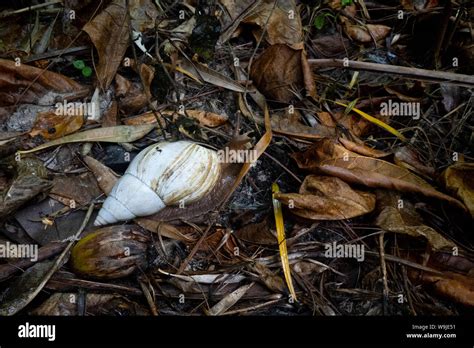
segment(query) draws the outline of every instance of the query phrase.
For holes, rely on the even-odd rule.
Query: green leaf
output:
[[[352,2],[354,1],[350,0],[341,0],[341,4],[343,7],[347,6],[352,5]]]
[[[76,60],[73,62],[73,66],[77,69],[81,70],[85,68],[85,64],[83,60]]]
[[[320,30],[324,27],[325,23],[325,14],[320,14],[315,18],[314,23],[314,27],[315,25],[316,29]]]
[[[88,77],[90,77],[92,74],[92,69],[89,67],[87,66],[83,68],[82,71],[83,76]]]

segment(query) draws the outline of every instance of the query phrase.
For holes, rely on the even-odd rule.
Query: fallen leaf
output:
[[[183,115],[174,111],[169,110],[161,111],[156,113],[162,123],[164,121],[160,114],[166,117],[172,122],[176,121],[176,120],[180,115],[185,117],[188,116],[196,120],[203,126],[214,128],[225,124],[228,120],[227,116],[214,113],[202,110],[190,110],[186,109]],[[154,112],[146,112],[146,113],[136,116],[128,118],[123,120],[124,124],[128,125],[149,124],[156,124],[156,117]]]
[[[92,174],[88,172],[81,174],[72,176],[72,175],[65,176],[63,175],[58,175],[53,178],[53,186],[50,192],[50,194],[62,197],[72,201],[74,206],[87,205],[101,195],[100,190]],[[69,206],[72,206],[70,202]]]
[[[255,264],[251,265],[250,270],[256,272],[258,275],[260,280],[262,280],[265,285],[272,291],[279,293],[284,293],[284,294],[288,292],[283,279],[277,274],[273,272],[265,265],[261,263],[256,262]]]
[[[242,286],[230,293],[221,300],[206,312],[207,315],[214,316],[223,314],[240,300],[245,293],[255,284],[253,283],[246,285]]]
[[[362,143],[360,144],[351,141],[345,138],[340,137],[342,138],[339,138],[339,142],[347,149],[353,152],[366,156],[376,158],[380,158],[388,156],[390,153],[385,152],[372,148],[369,147]]]
[[[149,311],[137,303],[128,299],[124,296],[116,294],[107,294],[85,293],[84,308],[86,311],[85,315],[96,315],[119,316],[128,315],[132,316],[143,315],[149,315]],[[43,316],[77,316],[82,314],[78,311],[80,307],[78,304],[78,293],[55,293],[31,312],[32,315]],[[75,298],[75,301],[70,300]]]
[[[87,165],[93,174],[101,190],[107,195],[108,195],[119,178],[117,174],[111,169],[95,159],[89,156],[84,156],[84,161]]]
[[[136,141],[144,136],[154,128],[154,125],[139,125],[135,126],[124,126],[106,127],[88,130],[63,137],[41,145],[30,150],[17,151],[21,154],[25,154],[43,150],[50,147],[77,142],[95,142],[93,141],[124,143]]]
[[[383,25],[366,24],[364,26],[352,24],[347,18],[340,16],[342,23],[343,21],[345,31],[348,36],[358,42],[363,43],[367,43],[374,42],[378,41],[387,37],[391,30],[391,28],[387,26]]]
[[[47,191],[51,186],[51,182],[47,178],[47,173],[42,162],[33,158],[26,158],[15,162],[16,168],[15,167],[16,176],[7,190],[1,193],[0,198],[0,219],[7,216],[41,193]]]
[[[441,176],[442,181],[449,192],[451,192],[457,197],[462,200],[469,210],[470,214],[474,219],[474,163],[456,163],[445,170]]]
[[[239,239],[251,243],[266,245],[273,245],[277,244],[277,240],[275,235],[270,232],[270,227],[268,226],[268,222],[269,221],[265,220],[259,223],[250,224],[243,227],[235,232],[234,235]]]
[[[45,139],[51,140],[59,138],[69,134],[73,133],[81,128],[84,122],[84,115],[73,115],[69,116],[59,115],[52,111],[48,112],[44,112],[38,113],[35,124],[29,134],[33,137],[37,135],[41,135]]]
[[[329,139],[323,139],[316,142],[314,145],[304,152],[293,155],[299,167],[303,169],[335,176],[340,178],[347,182],[364,185],[370,187],[383,188],[407,192],[411,192],[420,193],[426,196],[435,198],[447,201],[465,210],[464,205],[456,199],[438,191],[425,181],[408,170],[383,160],[368,157],[356,154],[335,143]]]
[[[59,74],[30,66],[26,64],[21,64],[17,67],[14,61],[0,59],[0,108],[17,104],[34,104],[49,105],[54,104],[56,97],[62,97],[62,99],[83,97],[88,93],[87,89],[71,79]]]
[[[159,14],[158,10],[151,0],[128,0],[128,10],[130,17],[131,21],[131,25],[134,30],[139,32],[143,32],[149,29],[154,29],[155,25],[155,20]]]
[[[358,216],[371,212],[375,207],[375,194],[352,189],[349,185],[340,179],[335,177],[308,175],[301,186],[298,194],[294,193],[285,194],[281,193],[275,195],[276,198],[289,207],[291,212],[302,217],[315,220],[336,220],[352,218]]]
[[[448,240],[435,230],[422,222],[422,219],[416,211],[414,206],[405,200],[402,208],[398,207],[400,197],[392,192],[387,192],[385,193],[380,193],[383,197],[378,197],[381,205],[382,205],[380,213],[377,218],[375,224],[386,231],[402,234],[407,234],[416,238],[421,237],[425,238],[431,246],[433,248],[439,250],[446,248],[451,248],[456,247],[456,244]]]
[[[314,79],[310,68],[305,68],[307,64],[306,53],[302,50],[295,50],[285,45],[278,44],[269,47],[260,55],[257,58],[251,67],[250,77],[261,93],[273,100],[288,103],[298,95],[302,89],[306,89],[306,94],[314,98],[316,94]]]
[[[303,29],[299,11],[294,0],[277,1],[271,0],[265,0],[258,2],[257,6],[243,18],[240,16],[255,2],[251,0],[236,1],[228,0],[221,0],[222,5],[225,7],[230,17],[226,24],[228,25],[237,20],[243,23],[253,25],[257,27],[253,31],[256,41],[259,41],[265,28],[265,39],[270,45],[279,44],[285,44],[297,49],[302,49],[303,33]]]
[[[291,269],[288,256],[288,251],[287,247],[285,230],[281,203],[276,196],[280,193],[278,184],[273,182],[272,187],[272,201],[274,210],[275,222],[281,262],[284,275],[287,286],[293,300],[296,301],[297,299],[293,284],[291,273]]]
[[[125,0],[114,0],[111,4],[92,20],[85,25],[83,29],[90,37],[98,52],[99,60],[96,69],[101,88],[105,90],[109,87],[122,61],[129,43],[129,39],[130,31],[128,13]]]
[[[180,72],[185,73],[192,78],[199,81],[201,80],[205,82],[237,92],[246,92],[246,88],[232,79],[197,62],[191,62],[186,59],[183,59],[178,66],[181,70]]]
[[[437,293],[457,302],[469,306],[474,306],[474,278],[471,276],[467,276],[451,272],[445,272],[441,275],[433,274],[426,272],[410,271],[409,274],[412,281],[420,280],[427,285],[432,287]]]
[[[435,173],[435,169],[433,167],[426,165],[427,163],[421,159],[415,151],[415,150],[407,146],[404,146],[397,149],[394,154],[394,160],[395,164],[408,169],[416,173],[425,177],[430,178],[434,177]]]

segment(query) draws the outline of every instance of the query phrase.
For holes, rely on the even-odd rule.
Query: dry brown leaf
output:
[[[33,137],[37,135],[41,135],[44,138],[49,140],[59,138],[63,136],[74,132],[80,129],[84,122],[84,118],[82,114],[76,115],[59,115],[52,111],[38,113],[35,123],[29,135]]]
[[[88,172],[82,174],[73,176],[55,176],[53,180],[53,186],[49,194],[55,195],[74,201],[76,205],[86,205],[102,194],[92,174]]]
[[[132,28],[136,31],[143,32],[149,29],[153,29],[155,26],[155,20],[159,14],[158,10],[151,0],[129,0],[128,3],[129,9],[129,13],[131,18],[131,22]]]
[[[439,250],[445,248],[452,248],[456,246],[454,243],[448,240],[431,227],[425,225],[413,206],[405,200],[402,208],[398,208],[398,202],[400,197],[392,192],[388,192],[386,193],[381,193],[382,197],[378,197],[381,205],[383,205],[380,213],[376,220],[375,224],[383,229],[394,233],[407,234],[414,237],[422,237],[426,239],[432,248]]]
[[[307,65],[306,55],[304,50],[296,50],[282,44],[278,44],[269,47],[256,59],[251,68],[250,77],[259,90],[263,94],[270,99],[286,103],[290,102],[304,87],[306,94],[315,98],[316,93],[314,81],[311,70]]]
[[[335,136],[335,129],[331,127],[327,127],[320,124],[313,127],[308,126],[303,124],[298,121],[297,117],[288,117],[289,115],[281,116],[277,114],[273,114],[271,119],[272,129],[275,133],[283,134],[297,138],[306,139],[320,139],[326,137],[331,137]]]
[[[265,37],[266,41],[271,45],[278,44],[286,44],[297,49],[302,49],[303,33],[302,22],[294,0],[277,1],[275,6],[275,0],[262,0],[253,11],[243,18],[239,18],[247,8],[253,4],[253,0],[232,1],[234,0],[220,0],[226,9],[231,18],[228,25],[234,21],[240,19],[242,23],[253,25],[257,27],[253,32],[256,40],[258,41],[263,33],[263,29],[266,28]]]
[[[395,151],[394,156],[394,162],[398,165],[406,168],[420,175],[424,176],[428,178],[432,178],[435,174],[435,170],[433,167],[425,165],[426,162],[422,161],[416,152],[411,148],[407,146],[403,146]]]
[[[14,61],[0,59],[0,108],[6,106],[11,106],[17,103],[23,103],[34,104],[38,103],[47,105],[55,103],[55,94],[61,94],[63,99],[69,96],[71,100],[75,98],[87,95],[87,89],[69,78],[59,74],[23,64],[16,66]]]
[[[462,200],[469,210],[472,217],[474,218],[474,163],[457,163],[447,168],[443,173],[441,178],[447,190],[453,193],[457,197]]]
[[[336,177],[310,175],[305,178],[298,194],[289,193],[291,194],[276,193],[275,197],[290,208],[290,211],[299,216],[315,220],[335,220],[346,219],[362,215],[371,212],[375,206],[375,195],[370,193],[352,189],[348,184]]]
[[[341,17],[341,21],[343,22],[345,31],[348,36],[358,42],[363,43],[369,43],[374,41],[378,41],[387,37],[391,30],[391,28],[387,26],[383,25],[379,25],[367,24],[365,26],[357,25],[352,24],[347,18]]]
[[[179,228],[167,223],[155,221],[147,218],[136,218],[134,221],[141,227],[153,233],[172,239],[190,243],[195,241],[195,238],[192,237],[192,233],[186,233],[184,230],[186,229]]]
[[[196,120],[203,126],[214,128],[222,125],[226,123],[228,119],[228,117],[224,115],[221,115],[206,111],[202,110],[186,110],[184,116],[188,116]],[[146,112],[144,114],[128,118],[123,120],[124,124],[129,125],[148,124],[152,124],[156,123],[156,115],[152,112]],[[171,121],[173,122],[181,115],[171,110],[166,110],[164,111],[160,111],[160,114],[168,118],[169,115]],[[157,113],[160,121],[164,122],[163,118]]]
[[[304,152],[293,155],[299,167],[303,169],[335,176],[340,178],[347,182],[364,185],[370,187],[383,188],[407,192],[413,192],[420,193],[426,196],[444,200],[456,205],[464,210],[464,205],[456,199],[438,191],[425,181],[406,169],[385,161],[360,155],[350,151],[328,139],[324,139],[317,141],[314,145]]]
[[[121,63],[129,43],[130,30],[127,9],[125,0],[114,0],[111,4],[91,21],[86,24],[83,29],[90,37],[99,54],[99,62],[97,66],[97,73],[100,85],[103,89],[107,89],[112,81]]]
[[[354,152],[370,157],[376,158],[380,158],[385,157],[389,155],[389,153],[385,152],[372,148],[369,147],[364,144],[359,144],[351,141],[347,139],[341,137],[340,139],[339,137],[339,142],[347,149]]]
[[[276,236],[271,233],[269,225],[267,220],[263,220],[262,222],[250,224],[247,225],[234,232],[234,235],[239,239],[251,243],[266,245],[273,245],[277,244],[277,240]]]
[[[474,306],[474,278],[471,276],[467,276],[451,272],[444,272],[442,275],[432,274],[424,272],[420,274],[417,272],[409,272],[409,274],[413,280],[417,280],[421,279],[421,281],[433,287],[436,292],[450,299],[465,305],[468,306]]]
[[[115,184],[118,180],[117,174],[111,170],[111,169],[95,159],[89,156],[84,156],[84,161],[87,165],[93,174],[95,178],[100,189],[107,195],[109,194]]]

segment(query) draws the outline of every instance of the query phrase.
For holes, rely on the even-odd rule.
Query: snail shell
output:
[[[103,204],[93,225],[99,226],[127,220],[142,216],[147,216],[155,213],[170,205],[175,205],[181,202],[190,203],[197,201],[209,193],[218,181],[221,173],[221,166],[216,152],[189,141],[179,141],[175,142],[161,142],[150,146],[141,151],[133,160],[124,174],[117,182]]]

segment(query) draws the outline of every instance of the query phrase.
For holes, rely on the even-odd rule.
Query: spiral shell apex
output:
[[[99,226],[132,219],[136,217],[151,215],[158,212],[168,205],[173,205],[191,203],[201,199],[211,191],[219,179],[221,172],[219,160],[216,152],[189,141],[179,141],[175,142],[161,142],[150,146],[141,151],[133,160],[124,174],[115,185],[102,206],[93,225]]]

